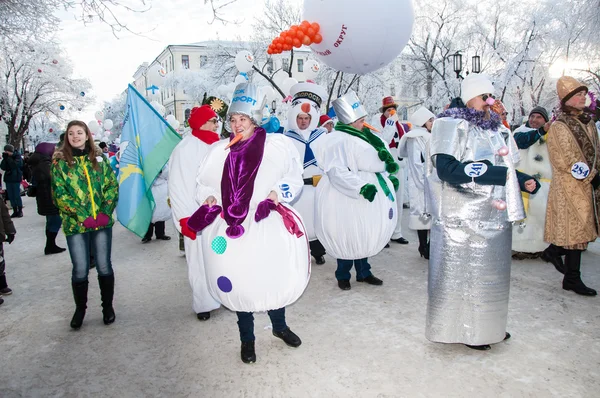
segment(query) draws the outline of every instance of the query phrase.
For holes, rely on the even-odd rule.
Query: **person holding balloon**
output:
[[[511,338],[506,331],[508,308],[511,260],[512,221],[524,219],[524,212],[521,191],[534,193],[541,187],[536,180],[515,170],[519,152],[512,138],[498,115],[489,111],[494,102],[492,81],[486,76],[472,73],[461,82],[461,97],[467,108],[451,108],[441,113],[433,124],[426,176],[427,203],[432,216],[431,225],[426,336],[430,341],[445,343],[462,343],[475,350],[489,350],[492,344]],[[509,143],[505,141],[503,134],[509,137]]]

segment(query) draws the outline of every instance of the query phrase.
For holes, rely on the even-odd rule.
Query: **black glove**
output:
[[[5,159],[9,157],[8,153],[4,152],[2,154],[2,158]]]
[[[7,234],[6,239],[6,240],[10,245],[14,240],[15,238],[15,234]]]

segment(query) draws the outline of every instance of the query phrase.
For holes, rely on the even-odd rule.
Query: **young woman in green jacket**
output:
[[[88,277],[90,265],[90,253],[93,248],[101,294],[104,324],[108,325],[114,322],[115,314],[112,304],[114,292],[114,275],[111,260],[112,227],[114,223],[112,215],[117,203],[118,193],[118,183],[108,161],[95,146],[91,132],[85,123],[75,120],[68,124],[64,145],[54,152],[51,170],[53,198],[63,221],[63,227],[73,267],[72,274],[72,286],[76,309],[70,325],[74,329],[79,329],[83,322],[87,303]]]

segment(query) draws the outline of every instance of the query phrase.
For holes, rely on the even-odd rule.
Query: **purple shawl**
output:
[[[263,158],[266,136],[266,131],[259,127],[255,129],[254,133],[248,140],[238,142],[230,148],[230,152],[225,161],[221,183],[221,192],[224,218],[229,227],[227,228],[226,233],[230,238],[237,238],[243,235],[244,229],[241,225],[247,216],[254,188],[255,179]]]

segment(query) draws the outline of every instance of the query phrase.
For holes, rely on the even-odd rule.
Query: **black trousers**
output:
[[[319,240],[309,241],[310,250],[311,254],[312,257],[317,258],[326,254],[326,251],[322,244],[321,244]]]
[[[145,236],[145,238],[152,238],[153,233],[155,230],[156,234],[156,237],[159,238],[165,236],[165,224],[164,220],[159,222],[153,223],[150,224],[147,232]]]

